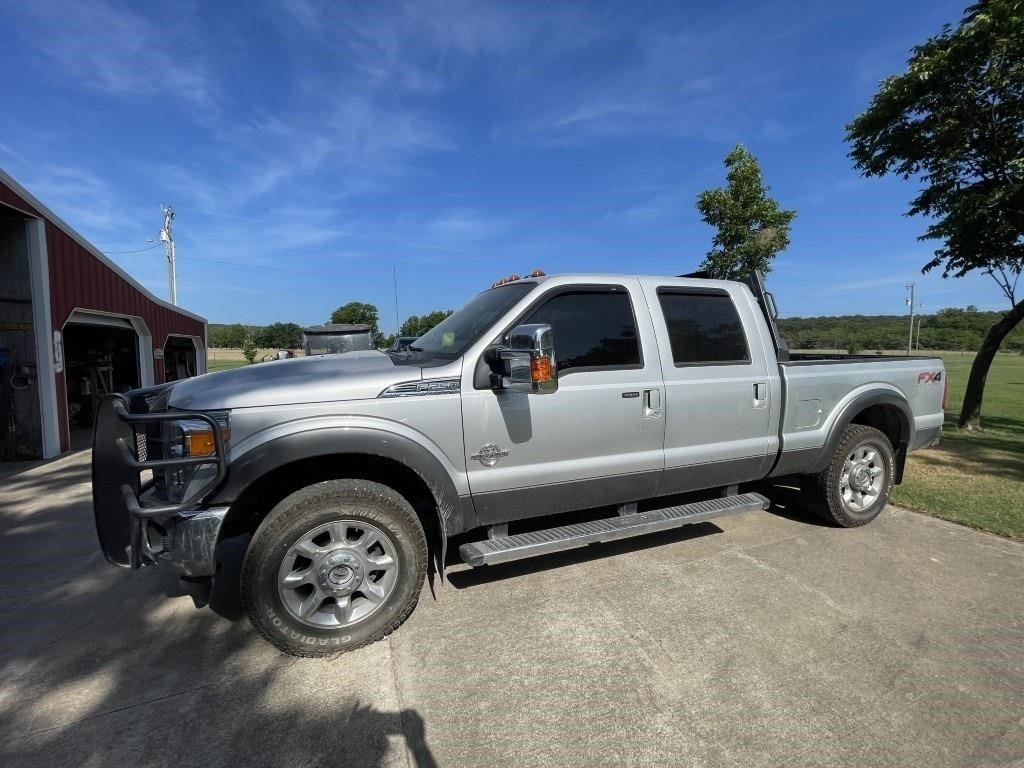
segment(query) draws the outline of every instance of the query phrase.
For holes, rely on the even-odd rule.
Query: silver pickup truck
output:
[[[449,539],[459,534],[461,560],[476,567],[767,508],[770,500],[741,486],[779,476],[799,476],[808,509],[843,527],[862,526],[881,513],[893,484],[900,483],[907,453],[939,441],[946,381],[942,361],[934,358],[789,354],[777,331],[773,301],[757,275],[745,283],[682,277],[537,274],[500,281],[401,352],[364,351],[271,362],[107,397],[95,427],[93,467],[94,506],[100,544],[109,561],[122,566],[168,563],[195,587],[217,576],[223,540],[250,534],[241,572],[241,597],[255,628],[279,649],[301,657],[337,653],[380,639],[400,625],[416,605],[431,560],[443,580]]]

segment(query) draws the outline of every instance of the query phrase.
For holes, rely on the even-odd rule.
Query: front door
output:
[[[661,364],[647,306],[637,280],[621,280],[614,283],[552,288],[542,294],[514,324],[545,323],[552,325],[559,390],[546,395],[463,387],[463,421],[469,481],[480,522],[485,524],[630,501],[654,495],[663,469],[664,418]]]

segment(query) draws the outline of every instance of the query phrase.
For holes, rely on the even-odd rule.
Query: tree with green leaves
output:
[[[737,145],[725,158],[727,185],[723,188],[714,188],[699,194],[696,206],[706,224],[717,229],[713,244],[700,268],[716,279],[737,279],[757,270],[767,273],[776,254],[788,246],[790,225],[796,215],[795,211],[783,210],[777,201],[768,196],[769,188],[765,186],[757,159],[743,145]]]
[[[228,325],[210,324],[208,328],[208,342],[211,347],[234,348],[240,348],[244,340],[246,333],[246,329],[244,325],[237,323]]]
[[[365,324],[370,326],[375,337],[379,335],[378,326],[379,319],[377,306],[369,303],[354,301],[337,308],[330,316],[330,323],[347,324]]]
[[[932,259],[923,266],[924,273],[941,266],[943,277],[960,277],[977,270],[992,277],[1008,299],[1012,309],[990,328],[974,360],[958,422],[961,429],[981,429],[981,409],[988,370],[1003,340],[1024,318],[1024,299],[1018,301],[1016,287],[1024,265],[1024,0],[986,0],[968,8],[957,27],[946,24],[939,33],[911,51],[906,73],[884,79],[867,109],[846,127],[852,161],[867,176],[895,175],[920,182],[921,190],[911,202],[908,215],[924,215],[931,220],[920,239],[941,241]]]
[[[453,313],[453,310],[436,310],[421,316],[411,315],[401,326],[398,333],[399,336],[411,336],[418,337],[422,336],[447,317]]]
[[[249,364],[253,364],[255,360],[258,351],[255,343],[254,336],[251,332],[247,331],[241,345],[241,350],[244,357]]]
[[[301,347],[303,339],[302,327],[294,323],[275,322],[260,329],[256,339],[257,344],[263,348],[284,349],[293,349]]]

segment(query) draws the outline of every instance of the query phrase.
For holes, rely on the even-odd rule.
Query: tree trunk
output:
[[[973,362],[957,427],[973,431],[981,431],[981,408],[987,376],[994,357],[1004,339],[1024,318],[1024,299],[1018,303],[988,331]]]

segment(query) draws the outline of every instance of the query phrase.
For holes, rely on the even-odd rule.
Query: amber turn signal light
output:
[[[184,452],[186,456],[195,456],[197,457],[214,455],[216,451],[216,445],[213,430],[198,430],[185,435],[185,441]],[[227,441],[229,433],[225,429],[222,433],[223,439]]]
[[[552,381],[551,357],[539,357],[531,359],[531,378],[533,382],[537,383]]]

